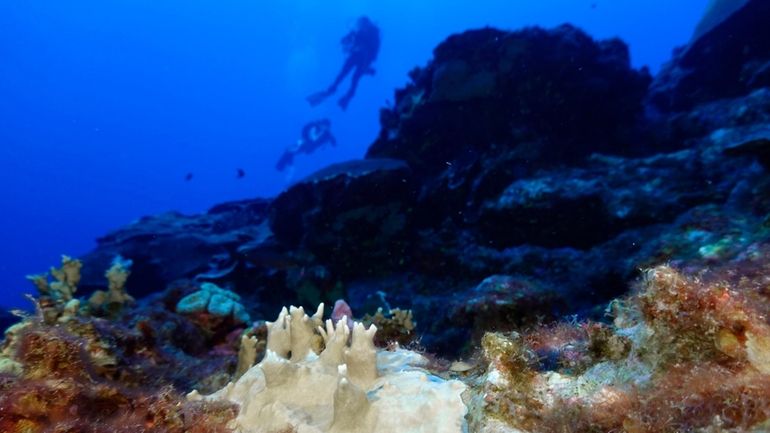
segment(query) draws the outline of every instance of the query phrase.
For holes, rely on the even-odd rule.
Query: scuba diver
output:
[[[364,16],[358,19],[355,29],[340,40],[344,51],[347,55],[347,59],[335,80],[330,87],[323,91],[318,92],[308,97],[307,101],[314,107],[336,92],[338,86],[352,70],[351,84],[347,93],[339,99],[338,103],[341,108],[345,110],[356,91],[360,79],[365,75],[374,75],[376,71],[371,67],[378,55],[380,44],[379,28],[368,18]]]
[[[336,146],[336,140],[331,131],[331,123],[329,119],[324,118],[319,120],[307,123],[303,128],[301,134],[301,138],[292,146],[286,149],[276,165],[276,167],[279,171],[283,171],[288,167],[293,167],[294,158],[297,154],[302,153],[310,154],[327,143]]]

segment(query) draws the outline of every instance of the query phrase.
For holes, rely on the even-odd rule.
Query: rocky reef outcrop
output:
[[[647,144],[640,146],[643,136],[638,126],[643,110],[643,99],[652,78],[648,72],[631,68],[628,47],[620,40],[595,41],[582,31],[567,24],[551,30],[529,28],[512,33],[489,28],[453,35],[437,47],[429,64],[410,73],[411,83],[397,91],[394,106],[381,111],[381,133],[366,153],[368,158],[401,158],[422,177],[446,172],[448,163],[467,169],[470,164],[504,158],[506,169],[519,175],[543,167],[572,163],[594,152],[625,154],[654,151]]]
[[[766,20],[770,12],[770,4],[762,0],[715,1],[690,43],[676,52],[673,59],[667,64],[656,78],[650,93],[650,98],[654,106],[665,111],[685,111],[707,102],[744,95],[754,90],[770,86],[770,31]]]
[[[252,242],[263,242],[270,234],[267,224],[267,207],[270,201],[258,199],[226,203],[215,206],[203,215],[187,216],[174,212],[144,217],[122,228],[97,239],[98,248],[88,255],[80,284],[81,290],[86,293],[104,286],[103,272],[116,255],[115,251],[124,251],[123,257],[133,260],[133,277],[129,279],[127,289],[136,296],[142,296],[162,290],[172,281],[201,274],[210,274],[212,278],[233,269],[239,248]]]
[[[146,218],[99,239],[99,246],[82,260],[95,270],[117,253],[134,261],[129,291],[136,296],[161,289],[179,278],[213,282],[238,293],[253,317],[265,317],[286,303],[310,306],[344,297],[362,315],[393,307],[413,309],[422,345],[441,353],[459,353],[489,328],[504,330],[570,315],[601,318],[607,302],[625,292],[642,267],[668,263],[693,269],[732,257],[768,239],[765,227],[770,210],[769,189],[770,91],[761,80],[741,81],[764,57],[763,39],[748,30],[770,15],[763,2],[749,1],[711,24],[656,77],[630,66],[627,47],[619,40],[597,41],[570,25],[509,32],[486,28],[453,35],[435,49],[433,60],[410,73],[410,82],[396,93],[395,103],[381,111],[381,132],[362,160],[336,164],[300,181],[275,198],[224,204],[196,217],[168,214]],[[104,282],[85,273],[81,285],[86,291]],[[747,46],[746,54],[734,55],[737,46]],[[734,87],[717,88],[722,81]]]
[[[225,432],[370,431],[577,432],[767,432],[770,421],[770,174],[770,81],[766,80],[768,2],[716,1],[691,42],[655,77],[630,65],[626,46],[618,40],[596,41],[572,26],[511,32],[482,28],[449,37],[397,93],[394,105],[381,110],[381,132],[364,159],[333,165],[297,182],[277,197],[221,204],[200,215],[165,214],[143,218],[98,240],[97,248],[79,260],[64,255],[61,267],[30,278],[39,290],[35,312],[8,329],[0,347],[0,427],[5,431]],[[287,304],[310,306],[337,301],[328,322],[323,322],[323,307],[311,317],[300,307],[282,311],[276,322],[261,322]],[[373,328],[353,322],[353,313]]]

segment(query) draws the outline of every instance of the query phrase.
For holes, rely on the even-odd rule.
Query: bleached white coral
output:
[[[393,351],[378,351],[373,344],[376,327],[365,328],[362,323],[355,323],[352,331],[344,318],[335,324],[330,320],[322,323],[323,304],[312,317],[306,315],[302,308],[283,309],[275,322],[269,323],[266,357],[232,384],[209,396],[202,396],[194,391],[187,398],[214,401],[224,400],[238,404],[240,409],[233,426],[237,433],[269,433],[289,429],[302,433],[341,432],[362,433],[391,433],[395,431],[421,433],[459,433],[464,431],[466,408],[460,396],[466,387],[458,381],[447,381],[432,375],[420,367],[427,363],[426,359],[417,353],[401,349]]]

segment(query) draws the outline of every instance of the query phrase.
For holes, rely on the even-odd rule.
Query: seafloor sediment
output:
[[[656,76],[630,66],[627,47],[619,40],[596,41],[572,26],[511,32],[485,28],[451,36],[436,48],[431,62],[411,72],[409,84],[397,91],[394,104],[381,110],[381,132],[364,159],[333,165],[293,185],[277,197],[220,204],[202,215],[165,214],[147,217],[102,237],[93,252],[32,278],[38,290],[35,311],[7,329],[0,351],[0,432],[367,432],[400,430],[415,432],[758,432],[770,430],[770,84],[770,5],[750,0],[726,16],[717,17]],[[296,309],[278,314],[284,305],[316,306],[323,301],[332,310],[330,323]],[[4,327],[15,319],[0,316]]]

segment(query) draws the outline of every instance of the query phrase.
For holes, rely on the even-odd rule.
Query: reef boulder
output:
[[[410,170],[404,162],[391,159],[367,159],[335,164],[317,172],[297,183],[278,196],[270,205],[270,226],[278,242],[287,248],[305,251],[320,259],[336,274],[343,276],[380,274],[384,268],[392,268],[405,261],[407,253],[407,242],[411,235],[411,209],[414,199],[414,187]]]
[[[220,204],[201,215],[185,215],[175,212],[144,217],[124,227],[97,239],[97,248],[80,259],[86,264],[79,287],[82,294],[105,287],[103,269],[107,268],[114,257],[120,255],[133,261],[132,276],[127,283],[127,290],[136,296],[142,296],[162,290],[170,283],[178,279],[191,278],[197,275],[203,275],[210,279],[221,278],[234,270],[244,260],[237,248],[249,242],[264,240],[269,232],[266,225],[268,200],[255,199]]]
[[[434,58],[429,64],[410,73],[411,83],[397,92],[394,106],[381,112],[382,131],[368,151],[367,158],[400,158],[421,175],[432,174],[446,170],[449,164],[463,164],[515,148],[520,167],[558,164],[599,151],[623,154],[639,151],[637,123],[643,110],[642,102],[651,78],[648,71],[631,69],[627,45],[616,39],[597,42],[580,30],[570,25],[563,25],[551,30],[532,28],[509,32],[489,28],[474,30],[451,36],[434,50]]]
[[[715,1],[688,45],[680,49],[655,79],[650,95],[651,102],[660,109],[667,111],[685,111],[699,104],[720,99],[737,97],[759,88],[770,86],[770,28],[767,24],[770,19],[770,3],[764,0],[742,0],[738,1]]]

